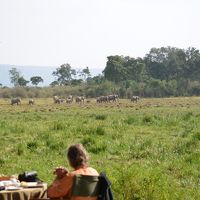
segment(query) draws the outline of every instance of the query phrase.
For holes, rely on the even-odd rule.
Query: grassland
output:
[[[200,98],[196,97],[184,98],[144,99],[137,103],[133,103],[127,100],[122,100],[118,103],[96,104],[94,100],[83,105],[71,104],[65,104],[57,105],[53,104],[52,99],[36,99],[36,104],[32,106],[27,105],[27,100],[22,100],[22,105],[16,106],[10,106],[8,100],[0,99],[0,173],[9,175],[14,174],[18,174],[24,171],[36,170],[40,178],[46,182],[50,183],[53,178],[52,171],[54,167],[61,165],[67,166],[70,169],[66,161],[65,150],[67,146],[73,143],[80,142],[84,144],[88,151],[91,157],[90,164],[100,172],[106,171],[111,181],[114,194],[116,200],[160,200],[164,199],[169,200],[194,200],[199,199],[200,195]]]

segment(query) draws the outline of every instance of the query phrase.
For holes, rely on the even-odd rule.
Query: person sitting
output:
[[[70,172],[64,167],[60,166],[60,167],[55,168],[54,172],[53,172],[56,177],[52,184],[48,187],[47,192],[47,196],[50,198],[57,198],[70,199],[70,195],[71,193],[73,184],[74,176],[78,174],[82,175],[86,175],[97,176],[100,174],[93,168],[88,166],[88,155],[85,149],[82,144],[73,144],[68,148],[67,155],[68,160],[70,165],[74,170]],[[97,200],[97,197],[74,197],[73,200]]]

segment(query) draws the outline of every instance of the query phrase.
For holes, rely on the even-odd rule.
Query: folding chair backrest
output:
[[[93,197],[98,196],[100,189],[100,187],[99,176],[80,175],[75,175],[74,179],[74,183],[73,184],[71,196],[73,197],[76,196],[84,196],[84,197],[88,196]]]

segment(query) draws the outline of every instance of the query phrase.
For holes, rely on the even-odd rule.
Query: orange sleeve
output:
[[[71,190],[73,182],[73,177],[75,176],[71,174],[67,174],[66,176],[61,179],[59,179],[55,180],[48,188],[47,191],[47,196],[51,198],[56,198],[66,196],[68,196]]]

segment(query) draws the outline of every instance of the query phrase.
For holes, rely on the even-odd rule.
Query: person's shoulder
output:
[[[94,176],[92,175],[96,176],[97,175],[98,177],[99,174],[96,169],[95,169],[91,167],[85,167],[77,169],[74,171],[70,172],[70,175],[73,176],[77,174],[88,175]]]
[[[93,167],[88,167],[87,169],[91,174],[92,175],[99,175],[99,174],[96,169],[92,168]]]

